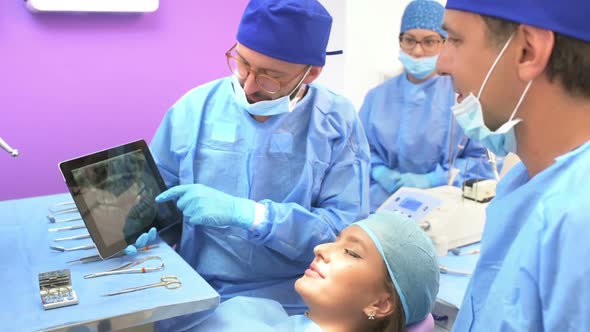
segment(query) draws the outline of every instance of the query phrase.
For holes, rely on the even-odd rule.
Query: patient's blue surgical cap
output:
[[[413,324],[426,318],[433,308],[439,288],[439,267],[437,262],[435,250],[429,238],[416,222],[396,212],[380,211],[364,219],[353,224],[361,227],[370,237],[377,247],[383,258],[400,299],[404,310],[407,325]]]
[[[277,59],[293,63],[320,66],[325,64],[326,51],[332,24],[332,17],[324,7],[316,0],[250,0],[244,12],[238,29],[237,38],[238,42],[260,53]]]
[[[530,25],[549,30],[583,41],[590,42],[590,26],[587,15],[590,11],[590,0],[534,0],[536,1],[524,0],[447,0],[446,8],[450,9],[470,12],[482,15],[495,17],[518,23]]]
[[[426,29],[434,31],[446,38],[448,33],[442,29],[442,25],[444,12],[444,7],[438,2],[431,0],[414,0],[408,4],[403,14],[402,19],[400,32],[402,33],[412,29]]]

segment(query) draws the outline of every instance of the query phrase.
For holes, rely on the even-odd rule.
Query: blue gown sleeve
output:
[[[354,120],[348,122],[349,128],[342,129],[349,134],[334,143],[332,161],[328,167],[321,182],[321,188],[316,204],[310,211],[297,203],[280,203],[268,200],[259,201],[267,207],[267,216],[265,221],[249,231],[253,241],[279,252],[293,260],[308,262],[313,255],[313,249],[316,245],[334,240],[340,231],[353,222],[368,216],[369,210],[369,148],[364,131],[353,108]]]
[[[539,254],[533,266],[538,269],[531,269],[530,273],[538,278],[538,293],[528,293],[522,294],[529,298],[528,303],[540,298],[541,305],[538,312],[542,312],[543,329],[547,331],[590,331],[590,301],[588,296],[590,292],[590,265],[583,262],[590,257],[590,247],[586,244],[590,236],[590,230],[588,222],[588,213],[584,203],[587,197],[582,196],[574,197],[569,195],[559,194],[543,203],[544,217],[543,234],[539,247]],[[522,313],[527,315],[527,310]]]

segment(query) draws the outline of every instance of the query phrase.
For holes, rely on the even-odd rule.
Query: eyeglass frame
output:
[[[429,36],[424,38],[420,40],[405,35],[405,33],[401,33],[399,36],[399,43],[401,49],[407,51],[411,51],[415,49],[418,44],[420,44],[424,52],[429,53],[436,53],[440,48],[446,42],[446,38],[442,37],[435,39],[435,36]],[[424,42],[429,40],[436,41],[436,45],[434,49],[430,50],[424,46]],[[414,44],[411,48],[407,48],[403,46],[403,42],[404,36],[406,40],[413,40]]]
[[[295,80],[301,73],[305,73],[303,78],[301,80],[289,95],[291,94],[300,86],[304,79],[306,74],[308,73],[312,66],[310,65],[306,66],[303,70],[299,72],[292,78],[286,82],[283,83],[279,80],[263,72],[261,73],[251,68],[249,64],[240,59],[235,57],[230,53],[236,48],[237,44],[236,42],[225,54],[228,67],[232,73],[241,79],[247,79],[252,72],[255,76],[254,80],[260,89],[272,95],[276,94],[281,91],[283,87]],[[277,83],[279,88],[276,92],[272,92],[262,87],[258,81],[258,77],[261,76]],[[247,69],[247,75],[243,78],[238,75],[238,73],[234,72],[230,63],[230,59],[233,59],[236,63],[244,65]]]

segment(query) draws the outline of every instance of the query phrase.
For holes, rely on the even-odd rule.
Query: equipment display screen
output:
[[[422,204],[422,202],[413,199],[407,198],[400,203],[400,207],[413,212],[417,211],[418,209]]]

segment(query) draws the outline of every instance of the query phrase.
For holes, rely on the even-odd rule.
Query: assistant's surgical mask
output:
[[[463,129],[468,137],[479,142],[494,154],[500,156],[505,156],[510,152],[515,153],[517,145],[514,129],[515,125],[522,121],[522,119],[515,118],[516,113],[524,99],[532,83],[530,80],[527,85],[510,117],[508,121],[501,126],[497,130],[492,131],[485,125],[480,98],[484,88],[497,64],[506,50],[514,36],[514,33],[507,41],[490,68],[476,97],[471,92],[461,103],[453,105],[452,109],[458,123]]]
[[[424,79],[435,71],[436,64],[438,57],[438,55],[427,57],[419,58],[415,58],[404,52],[400,51],[399,59],[407,72],[418,79]]]
[[[288,94],[282,97],[272,100],[265,100],[250,104],[244,91],[236,75],[232,76],[232,82],[234,89],[236,101],[246,109],[251,115],[260,116],[269,116],[276,115],[293,111],[297,103],[301,98],[301,88],[303,87],[302,82],[307,76],[311,69],[311,65],[309,67],[301,79],[292,91]],[[291,100],[290,96],[297,90],[296,94]]]

